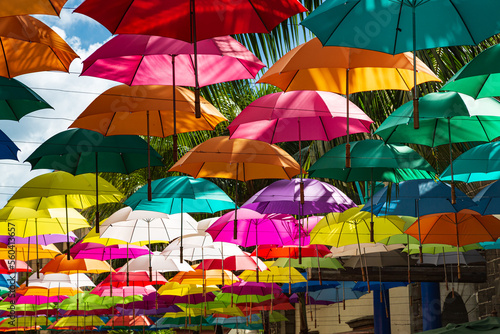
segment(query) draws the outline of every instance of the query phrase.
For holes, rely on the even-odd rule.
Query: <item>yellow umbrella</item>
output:
[[[91,316],[79,316],[63,317],[58,320],[54,325],[55,328],[60,327],[79,327],[86,326],[84,327],[91,326],[104,326],[105,324],[101,319],[101,318],[95,315]]]
[[[161,295],[185,296],[187,295],[205,293],[216,291],[221,291],[216,285],[210,285],[203,287],[203,285],[191,284],[181,284],[177,282],[168,282],[159,288],[157,292]]]
[[[48,258],[53,258],[62,253],[52,244],[45,246],[41,245],[35,246],[37,245],[19,244],[13,244],[8,247],[4,244],[0,249],[0,259],[10,259],[12,255],[12,250],[14,250],[16,260],[27,261],[35,259]]]
[[[119,202],[124,196],[117,189],[108,182],[103,179],[92,174],[83,174],[75,176],[63,171],[58,171],[37,176],[26,183],[11,197],[6,207],[23,207],[37,210],[53,208],[72,208],[83,209],[101,203]],[[69,231],[69,214],[66,209],[66,227]],[[68,233],[67,247],[70,248],[69,235]]]
[[[338,247],[363,243],[370,243],[372,234],[375,242],[385,239],[391,236],[403,233],[405,225],[405,220],[397,216],[387,216],[373,217],[373,225],[371,225],[371,212],[360,211],[363,206],[351,208],[341,213],[330,213],[320,220],[310,233],[311,240],[310,244],[323,244]]]
[[[13,323],[9,321],[1,322],[0,324],[0,328],[26,327],[39,326],[47,326],[53,323],[45,316],[31,316],[27,317],[20,317],[16,318],[15,324],[11,324]]]
[[[73,296],[84,291],[70,287],[62,287],[52,288],[48,289],[43,287],[33,286],[27,287],[23,284],[15,292],[27,296],[44,296],[48,297],[61,296]]]
[[[117,239],[109,238],[102,238],[99,233],[96,232],[94,228],[87,233],[87,235],[82,239],[81,243],[95,243],[100,244],[105,246],[120,245],[127,245],[125,244],[137,245],[142,246],[147,245],[150,243],[147,241],[141,241],[132,243],[128,243],[125,241]],[[103,224],[105,221],[104,219]]]
[[[267,261],[264,263],[268,266],[268,270],[261,271],[258,276],[259,282],[270,283],[288,283],[292,284],[294,283],[305,282],[307,281],[301,274],[298,270],[292,267],[288,268],[284,268],[275,266],[272,266],[273,262],[271,261]],[[241,280],[249,282],[257,282],[256,272],[251,270],[246,270],[238,276]]]

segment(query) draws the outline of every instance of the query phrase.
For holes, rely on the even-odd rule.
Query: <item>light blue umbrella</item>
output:
[[[234,208],[235,204],[223,190],[213,183],[203,178],[194,178],[190,176],[174,176],[156,180],[151,183],[152,201],[148,201],[148,185],[143,186],[126,200],[125,204],[136,210],[154,211],[161,212],[168,214],[183,213],[213,213]],[[181,234],[180,257],[180,261],[183,262],[183,239]],[[181,232],[183,228],[183,219],[181,214]]]
[[[496,181],[481,190],[472,200],[477,204],[477,207],[471,209],[478,212],[482,215],[487,215],[500,214],[500,182]]]
[[[308,295],[317,301],[322,301],[341,302],[347,300],[354,299],[358,299],[362,296],[368,292],[366,291],[358,291],[352,289],[356,286],[356,282],[352,281],[343,281],[339,286],[332,288],[328,288],[308,293],[310,294]]]

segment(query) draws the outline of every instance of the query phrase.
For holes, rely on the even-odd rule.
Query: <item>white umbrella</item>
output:
[[[401,249],[405,247],[403,244],[397,244],[387,245],[379,243],[361,243],[360,245],[356,244],[339,247],[333,247],[330,249],[332,253],[325,256],[326,257],[330,257],[337,258],[335,257],[354,256],[359,256],[365,254],[373,253],[386,252],[398,249]],[[361,254],[359,253],[361,249]]]
[[[30,286],[35,286],[47,288],[56,288],[69,287],[73,288],[88,287],[95,287],[95,285],[86,274],[82,273],[72,274],[69,275],[61,273],[56,273],[52,274],[40,274],[40,278],[30,281]]]
[[[200,233],[201,234],[206,232],[206,228],[207,229],[216,221],[221,217],[213,217],[211,218],[204,219],[198,222],[198,233]]]
[[[188,263],[184,262],[179,262],[177,259],[167,258],[159,253],[161,252],[153,252],[151,259],[151,266],[153,271],[161,272],[178,271],[195,271]],[[127,264],[121,267],[117,272],[126,272],[127,270],[132,272],[139,271],[143,271],[148,269],[149,265],[149,255],[144,255],[131,260]]]

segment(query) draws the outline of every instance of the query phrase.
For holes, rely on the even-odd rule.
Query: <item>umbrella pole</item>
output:
[[[452,119],[448,118],[448,122],[449,142],[449,156],[450,164],[451,184],[451,204],[456,204],[456,199],[455,186],[453,174],[453,170],[452,151],[451,132],[451,120]]]
[[[127,264],[126,273],[126,282],[128,287],[129,283],[129,244],[127,241],[127,261],[126,266]]]
[[[347,168],[351,168],[351,157],[350,148],[349,137],[350,133],[349,126],[349,68],[347,68],[346,71],[346,117],[347,115],[346,122],[346,134],[347,138],[346,145],[346,150],[345,152],[346,156],[345,167]]]
[[[180,261],[182,264],[183,260],[183,198],[181,198],[181,231],[180,248]]]
[[[449,290],[447,274],[446,262],[445,258],[445,254],[444,247],[442,248],[443,258],[443,263],[445,279],[446,290],[448,291]]]
[[[363,248],[364,262],[366,273],[366,277],[368,293],[370,293],[370,284],[368,270],[366,258],[366,253],[365,248]],[[364,263],[360,264],[363,265],[363,264]]]
[[[70,248],[69,229],[69,223],[68,210],[68,206],[67,195],[65,195],[65,212],[67,235],[67,260],[69,260],[71,259],[70,254]]]
[[[38,239],[37,218],[35,218],[35,224],[36,242],[36,256],[37,274],[37,279],[40,278],[40,272],[39,274],[40,266],[38,250]]]
[[[198,55],[197,46],[196,21],[195,4],[195,0],[190,0],[190,4],[191,26],[192,39],[194,46],[194,61],[195,83],[195,118],[201,118],[200,95],[200,91],[198,77],[198,70],[197,53]]]
[[[149,270],[150,280],[152,277],[152,271],[151,254],[151,250],[149,252]],[[149,220],[148,223],[148,245],[150,249],[151,249],[150,229],[149,222]],[[128,245],[127,247],[127,253],[128,251]],[[181,215],[182,217],[182,212]]]
[[[456,227],[457,246],[457,276],[460,281],[461,276],[460,261],[460,254],[459,250],[460,246],[459,240],[458,225],[458,217],[456,212],[455,215],[455,221],[457,222]]]
[[[366,278],[364,268],[362,261],[362,254],[359,240],[359,236],[357,228],[357,224],[355,224],[356,232],[357,241],[359,256],[360,256],[360,260],[362,276],[363,281],[366,281]]]
[[[178,158],[178,147],[176,123],[176,97],[175,76],[175,59],[176,55],[172,55],[172,67],[173,89],[172,95],[173,105],[173,137],[172,135],[173,143],[173,163],[177,162]]]
[[[30,249],[30,240],[28,237],[28,244],[27,257],[26,262],[29,261]],[[26,285],[28,288],[29,284],[29,273],[27,269],[26,274]]]
[[[256,234],[255,232],[256,236],[256,252],[257,262],[258,260],[258,232],[257,230],[258,224],[255,224]],[[259,272],[257,269],[256,274],[256,281],[258,284],[259,280]]]
[[[416,6],[412,4],[412,14],[413,36],[413,74],[414,79],[413,96],[413,105],[414,113],[413,111],[414,123],[414,129],[419,129],[419,103],[418,99],[417,80],[417,70],[416,66],[417,62],[416,55],[416,15],[415,10],[416,12]]]
[[[150,156],[150,132],[149,115],[149,111],[148,109],[146,114],[147,122],[147,146],[148,144],[147,151],[147,158],[148,160],[147,169],[148,195],[148,201],[151,201],[152,199],[151,179],[151,175]]]
[[[288,250],[289,256],[288,261],[289,259],[288,264],[289,280],[288,285],[289,283],[289,294],[291,294],[291,263],[290,248]]]
[[[96,233],[99,234],[99,210],[98,205],[99,207],[98,188],[98,152],[95,152],[96,168],[96,173],[95,171],[96,177],[96,208],[95,217]]]
[[[408,275],[408,284],[412,283],[411,282],[411,274],[410,259],[410,247],[409,236],[407,233],[407,249],[408,249],[407,253],[407,257]]]
[[[419,200],[417,199],[416,198],[415,203],[416,207],[417,219],[419,245],[419,253],[420,263],[423,263],[423,254],[422,250],[421,231],[420,223],[419,204]]]
[[[375,183],[373,175],[373,168],[371,168],[371,192],[371,196],[370,200],[371,204],[370,213],[370,242],[374,242],[374,224],[373,215],[374,217],[373,208],[373,201],[374,193]]]
[[[299,265],[302,264],[302,260],[301,239],[301,220],[303,212],[304,196],[304,187],[302,169],[302,159],[301,154],[302,150],[301,145],[301,139],[300,122],[300,118],[298,119],[299,141],[299,153],[300,187],[300,193],[299,214],[299,223],[298,221],[299,227],[299,240],[298,257],[298,261]]]
[[[236,172],[235,191],[235,215],[234,224],[233,231],[234,229],[233,235],[233,239],[237,239],[237,226],[238,200],[238,181],[239,175],[238,177],[239,167],[239,163],[236,163]]]
[[[343,310],[347,309],[346,308],[345,292],[345,288],[344,281],[342,281],[342,286],[343,302]],[[339,314],[339,323],[340,321],[340,312]]]

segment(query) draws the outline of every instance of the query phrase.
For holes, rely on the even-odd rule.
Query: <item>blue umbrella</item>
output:
[[[500,214],[500,182],[496,181],[481,190],[472,200],[477,204],[477,207],[471,209],[478,212],[482,215],[487,215]]]
[[[332,288],[328,288],[308,293],[310,294],[308,295],[317,301],[322,301],[341,302],[347,300],[354,299],[358,299],[368,292],[353,290],[357,282],[351,281],[344,281],[339,286]]]
[[[494,242],[480,242],[479,244],[482,248],[486,250],[493,249],[500,249],[500,239],[498,239]]]
[[[17,152],[20,150],[15,144],[4,132],[0,130],[0,159],[18,160],[17,156]]]
[[[223,190],[213,183],[203,178],[194,178],[190,176],[174,176],[156,180],[151,183],[151,191],[152,199],[148,201],[148,185],[143,186],[126,200],[125,204],[131,207],[135,210],[141,210],[162,212],[167,214],[184,213],[213,213],[224,210],[233,209],[235,204]],[[183,262],[183,239],[181,235],[180,256],[180,261]],[[183,227],[183,220],[181,214],[181,231]]]
[[[322,290],[326,288],[332,288],[341,285],[341,283],[336,281],[322,281],[320,284],[320,281],[316,281],[308,280],[307,282],[303,282],[295,283],[291,284],[291,289],[289,289],[289,284],[287,283],[283,284],[282,289],[283,293],[287,293],[290,291],[293,293],[310,291],[310,292]],[[307,279],[307,273],[301,273],[303,277]]]
[[[370,283],[370,289],[374,290],[375,291],[382,291],[390,289],[396,287],[407,286],[409,282],[387,282],[373,281],[371,282]],[[355,284],[355,286],[351,290],[363,292],[368,292],[368,286],[367,282],[360,281]]]

